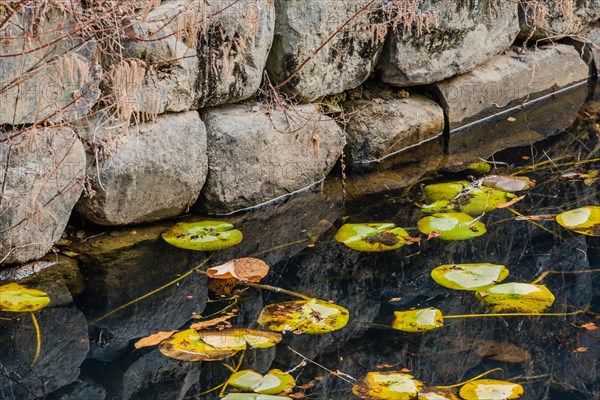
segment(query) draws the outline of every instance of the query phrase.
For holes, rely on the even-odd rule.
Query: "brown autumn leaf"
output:
[[[589,323],[587,323],[580,326],[582,328],[590,331],[594,331],[599,329],[597,325],[591,322]]]
[[[588,351],[588,348],[586,347],[579,347],[574,350],[573,349],[573,353],[583,353]]]
[[[177,330],[166,332],[160,332],[150,335],[139,340],[134,344],[134,348],[139,349],[145,347],[153,346],[157,345],[177,332]]]
[[[210,278],[217,279],[229,279],[233,278],[243,282],[258,282],[269,273],[269,266],[262,260],[250,257],[246,258],[233,259],[223,264],[213,267],[207,269],[207,274]]]
[[[495,207],[500,209],[502,208],[506,208],[511,206],[522,200],[527,196],[523,195],[518,197],[517,197],[507,202],[499,204]]]
[[[198,331],[212,327],[229,320],[230,319],[237,315],[235,313],[231,313],[224,316],[212,319],[205,321],[197,322],[191,325],[190,328]]]
[[[515,220],[520,221],[520,220],[539,221],[551,221],[555,220],[556,215],[548,214],[541,214],[541,215],[521,216],[516,217]]]
[[[428,240],[439,237],[441,234],[439,232],[435,231],[431,231],[430,235],[429,233],[427,240],[428,238]]]
[[[394,364],[380,364],[376,365],[376,368],[379,369],[385,369],[394,367],[398,365],[398,363]]]
[[[233,289],[241,282],[233,277],[229,279],[209,279],[207,285],[209,290],[220,295],[227,296],[231,296]]]
[[[401,301],[401,298],[400,297],[396,297],[394,298],[389,299],[391,300],[387,300],[390,302],[396,302]]]

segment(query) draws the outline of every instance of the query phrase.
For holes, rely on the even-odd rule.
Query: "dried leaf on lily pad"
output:
[[[235,288],[240,284],[240,281],[234,278],[228,279],[209,279],[207,283],[207,288],[211,291],[219,295],[226,296],[230,296]]]
[[[282,340],[281,334],[275,332],[255,329],[238,328],[240,329],[212,330],[206,330],[198,332],[201,340],[210,345],[219,349],[242,350],[246,349],[247,345],[254,348],[265,348],[274,346]]]
[[[436,329],[443,326],[443,316],[441,310],[434,308],[427,308],[423,309],[419,309],[404,311],[398,311],[394,312],[394,318],[392,324],[392,328],[398,330],[406,332],[422,332]]]
[[[279,396],[269,395],[250,393],[232,393],[223,398],[222,400],[290,400],[290,398],[285,396]]]
[[[521,176],[512,176],[490,175],[492,176],[487,176],[481,179],[482,184],[488,187],[507,192],[516,192],[530,189],[531,187],[535,186],[535,181],[534,181],[527,177]]]
[[[51,300],[45,292],[35,289],[28,288],[16,283],[10,283],[0,286],[0,311],[13,312],[32,312],[43,308],[49,304]]]
[[[261,326],[274,331],[283,332],[290,331],[298,333],[321,334],[341,329],[346,325],[349,319],[349,314],[348,310],[338,305],[315,299],[284,302],[270,305],[263,309],[258,318],[258,322]]]
[[[289,391],[295,387],[296,385],[295,379],[289,374],[277,369],[272,369],[265,376],[253,370],[244,370],[233,374],[228,380],[228,384],[233,387],[244,391],[271,395]]]
[[[456,290],[477,290],[497,283],[502,281],[508,276],[509,272],[506,266],[487,263],[481,263],[479,264],[455,264],[443,265],[436,268],[430,273],[432,277],[439,285]]]
[[[168,339],[160,343],[158,347],[161,353],[168,357],[183,361],[211,361],[222,360],[232,356],[239,351],[235,349],[216,348],[202,341],[198,332],[192,329],[177,332]]]
[[[484,224],[474,219],[470,216],[464,213],[440,213],[425,217],[418,221],[418,228],[421,233],[428,235],[433,235],[443,240],[465,240],[485,234],[486,229]]]
[[[419,392],[418,396],[418,400],[460,400],[460,399],[455,392],[455,390],[450,388],[445,388],[429,387],[431,388],[426,388]]]
[[[246,257],[246,258],[233,259],[221,265],[209,268],[206,271],[208,276],[213,279],[229,279],[233,278],[243,282],[258,282],[269,273],[269,266],[262,260],[255,258]]]
[[[514,194],[487,187],[479,187],[467,181],[452,182],[427,185],[423,189],[426,199],[430,204],[421,206],[422,211],[429,213],[450,212],[462,212],[474,216],[495,210],[497,206],[508,202],[516,196]]]
[[[528,313],[542,313],[554,303],[555,297],[544,285],[539,285],[524,283],[507,283],[489,287],[482,291],[477,291],[476,296],[482,303],[483,305],[488,307],[495,313],[511,312]]]
[[[197,322],[191,325],[190,328],[198,331],[201,330],[209,328],[228,321],[230,319],[236,316],[236,313],[231,312],[223,316],[204,321]]]
[[[411,400],[415,398],[420,390],[425,387],[422,383],[414,379],[411,375],[399,372],[369,372],[366,376],[359,380],[354,386],[352,390],[354,394],[363,399],[374,400]]]
[[[588,206],[564,212],[556,216],[556,221],[565,228],[584,235],[593,236],[600,236],[600,206]]]
[[[154,346],[159,344],[166,339],[172,336],[177,331],[175,330],[173,331],[163,332],[159,332],[148,336],[141,339],[137,341],[134,345],[135,348],[138,349],[145,347]]]
[[[236,229],[232,224],[220,221],[200,221],[188,223],[182,222],[171,227],[162,232],[161,237],[168,243],[176,247],[190,250],[205,251],[215,251],[224,249],[240,243],[243,238],[242,232]]]
[[[345,224],[340,228],[336,234],[336,240],[344,244],[354,250],[366,252],[380,252],[398,249],[407,243],[408,234],[404,229],[397,227],[392,223],[365,223],[363,224]]]
[[[460,392],[461,397],[466,400],[502,400],[519,398],[523,393],[523,388],[521,385],[505,381],[486,379],[480,379],[468,383],[461,387]]]

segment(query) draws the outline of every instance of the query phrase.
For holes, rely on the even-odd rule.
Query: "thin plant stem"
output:
[[[443,316],[443,319],[475,318],[484,317],[513,317],[517,316],[530,317],[548,317],[565,316],[569,316],[581,314],[587,312],[587,310],[577,310],[577,311],[566,313],[524,313],[526,312],[518,313],[501,313],[479,314],[467,314],[457,315]]]
[[[494,372],[500,371],[504,371],[503,370],[502,368],[496,368],[491,370],[490,370],[483,373],[466,381],[461,382],[456,384],[445,386],[435,386],[436,389],[446,389],[458,387],[462,386],[468,383],[481,378]]]
[[[289,346],[287,346],[288,349],[305,360],[319,367],[333,375],[352,385],[354,385],[355,382],[352,381],[320,364],[310,359],[297,351],[293,349]],[[355,381],[357,380],[353,378],[348,375],[345,375],[351,378]]]
[[[543,230],[551,234],[560,240],[564,239],[557,233],[547,228],[536,222],[529,219],[524,215],[513,209],[509,207],[506,209],[518,216],[523,217],[526,221]]]
[[[589,269],[591,270],[571,271],[547,271],[543,272],[540,276],[530,283],[532,284],[536,284],[543,280],[544,279],[549,275],[554,274],[562,275],[569,274],[576,274],[595,273],[600,272],[600,269]]]
[[[238,372],[241,366],[244,359],[245,353],[245,351],[242,351],[239,358],[238,362],[234,366],[232,369],[229,365],[224,364],[227,368],[231,370],[232,374],[232,375]],[[231,377],[223,384],[223,386],[220,392],[219,397],[223,397],[225,393],[226,388],[228,387],[229,381]]]
[[[30,315],[35,329],[36,335],[36,351],[33,359],[31,363],[30,368],[33,368],[37,361],[41,352],[41,333],[39,325],[34,313],[30,311]]]

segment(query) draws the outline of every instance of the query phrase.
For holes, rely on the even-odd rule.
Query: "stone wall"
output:
[[[329,174],[345,149],[346,163],[369,164],[445,135],[452,144],[454,132],[474,122],[585,81],[600,66],[599,35],[593,28],[600,23],[599,0],[574,1],[526,0],[489,0],[479,1],[421,0],[417,9],[405,8],[414,3],[402,0],[211,0],[156,0],[125,2],[119,10],[105,8],[106,2],[43,0],[0,5],[0,264],[22,263],[45,255],[60,237],[73,210],[90,223],[108,226],[139,224],[174,217],[195,208],[210,214],[232,213],[282,198],[317,184]]]

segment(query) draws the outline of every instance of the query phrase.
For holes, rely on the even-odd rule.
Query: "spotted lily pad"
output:
[[[223,400],[289,400],[289,397],[269,395],[250,393],[234,393],[230,394],[223,398]]]
[[[415,398],[417,394],[424,386],[422,383],[414,379],[411,375],[399,372],[369,372],[366,376],[358,381],[352,389],[354,394],[363,399],[374,400],[410,400]]]
[[[554,303],[555,297],[544,285],[539,285],[524,283],[507,283],[490,287],[476,292],[476,297],[481,301],[483,305],[489,307],[492,311],[497,313],[508,312],[535,313],[539,313],[543,312]]]
[[[406,238],[410,236],[404,229],[397,227],[392,223],[366,223],[364,224],[345,224],[340,228],[336,234],[336,240],[357,251],[370,252],[380,252],[394,250],[406,244]]]
[[[436,268],[431,272],[432,278],[439,284],[445,287],[456,290],[477,290],[497,283],[502,281],[508,276],[509,272],[506,266],[486,263],[479,264],[455,264],[443,265]]]
[[[234,374],[228,379],[228,384],[233,387],[245,391],[263,394],[278,394],[293,389],[296,385],[295,379],[290,375],[278,369],[271,370],[264,376],[257,372],[252,370],[246,370],[240,371]]]
[[[443,240],[464,240],[483,235],[486,231],[485,225],[466,214],[462,213],[438,213],[433,215],[422,218],[417,224],[419,231],[425,234],[438,237]]]
[[[207,344],[218,349],[241,350],[246,349],[247,345],[256,348],[265,348],[274,346],[281,341],[282,337],[280,333],[255,329],[228,329],[224,330],[203,330],[198,332],[200,339]]]
[[[430,213],[445,212],[462,212],[473,216],[477,216],[494,210],[501,204],[505,203],[516,197],[514,194],[488,187],[480,187],[466,181],[453,182],[428,185],[423,188],[427,200],[430,204],[421,206],[422,211]]]
[[[242,232],[236,229],[232,224],[219,221],[201,221],[188,223],[182,222],[171,227],[162,232],[161,237],[168,243],[176,247],[192,250],[203,251],[215,251],[224,249],[240,243],[243,238]]]
[[[461,387],[460,392],[461,397],[466,400],[502,400],[519,398],[523,393],[523,388],[521,385],[505,381],[485,379],[480,379],[468,383]]]
[[[600,206],[588,206],[564,212],[556,216],[556,220],[559,224],[567,229],[569,229],[581,234],[591,236],[600,236]]]
[[[424,309],[420,309],[404,311],[398,311],[394,312],[394,318],[392,324],[392,328],[406,332],[421,332],[436,329],[444,325],[442,313],[439,309],[433,308],[426,308]]]
[[[320,334],[338,330],[344,327],[347,323],[349,319],[349,314],[348,310],[338,305],[315,299],[308,300],[299,300],[269,305],[263,309],[258,318],[258,323],[262,326],[268,329],[279,332],[292,331],[297,333]]]
[[[201,339],[199,332],[192,329],[188,329],[174,334],[169,338],[160,343],[158,347],[161,353],[168,357],[184,361],[209,361],[222,360],[232,356],[238,352],[239,348],[219,348],[209,345]]]
[[[49,304],[51,300],[45,292],[35,289],[31,289],[16,283],[11,283],[0,286],[0,311],[15,312],[32,312],[43,308]]]

